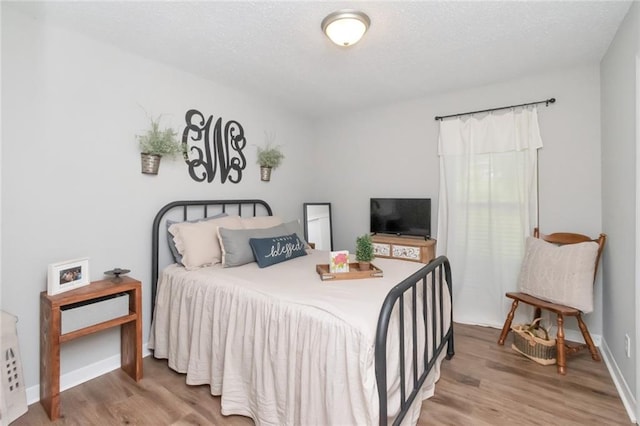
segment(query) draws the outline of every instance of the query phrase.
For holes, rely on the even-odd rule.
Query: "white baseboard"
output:
[[[603,340],[600,349],[601,354],[622,401],[625,408],[630,419],[631,423],[637,423],[637,419],[635,414],[635,410],[637,406],[637,402],[634,397],[617,364],[605,340]]]
[[[72,371],[65,374],[60,377],[60,392],[68,389],[117,369],[121,367],[121,360],[120,354],[113,356],[81,368]],[[35,385],[26,389],[27,405],[40,401],[40,385]],[[142,349],[142,356],[145,357],[151,354],[145,342]]]
[[[585,343],[582,335],[580,331],[578,330],[565,329],[565,340],[578,343]],[[591,337],[596,347],[600,347],[602,340],[601,335],[591,334]]]

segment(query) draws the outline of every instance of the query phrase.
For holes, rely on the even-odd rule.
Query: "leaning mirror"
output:
[[[305,238],[307,242],[315,244],[315,248],[321,250],[332,250],[332,234],[331,211],[331,203],[303,203],[304,221],[304,228]]]

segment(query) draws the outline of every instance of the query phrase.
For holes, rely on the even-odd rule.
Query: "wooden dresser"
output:
[[[376,234],[372,236],[375,257],[392,258],[406,260],[424,263],[428,263],[435,258],[435,247],[436,241],[432,239],[425,240],[423,237],[398,236],[383,234]]]

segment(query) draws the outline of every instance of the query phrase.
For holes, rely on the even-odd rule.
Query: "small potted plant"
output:
[[[362,272],[370,269],[370,263],[374,256],[374,252],[373,245],[370,234],[365,234],[356,238],[356,260],[359,264],[359,268]]]
[[[259,164],[261,168],[261,181],[270,181],[271,170],[275,169],[281,165],[283,159],[285,158],[279,147],[267,143],[264,147],[257,147],[257,164]]]
[[[149,174],[157,174],[162,156],[172,157],[181,152],[182,148],[177,139],[177,132],[171,128],[160,129],[160,116],[156,119],[150,118],[151,126],[144,135],[137,135],[141,155],[141,161],[142,173]]]

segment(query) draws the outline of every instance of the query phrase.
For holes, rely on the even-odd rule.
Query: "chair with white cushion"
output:
[[[526,241],[525,253],[519,277],[519,292],[507,292],[506,297],[513,299],[512,307],[506,318],[498,343],[502,346],[510,330],[514,314],[520,302],[535,307],[534,319],[539,318],[543,309],[554,313],[557,317],[557,334],[556,338],[557,358],[557,370],[559,374],[566,374],[566,356],[585,348],[589,350],[594,361],[602,361],[581,315],[593,311],[593,285],[596,277],[598,265],[607,236],[601,233],[596,240],[582,234],[568,233],[555,233],[543,236],[535,227],[534,238],[528,237]],[[586,344],[570,345],[565,344],[564,317],[575,316]]]

